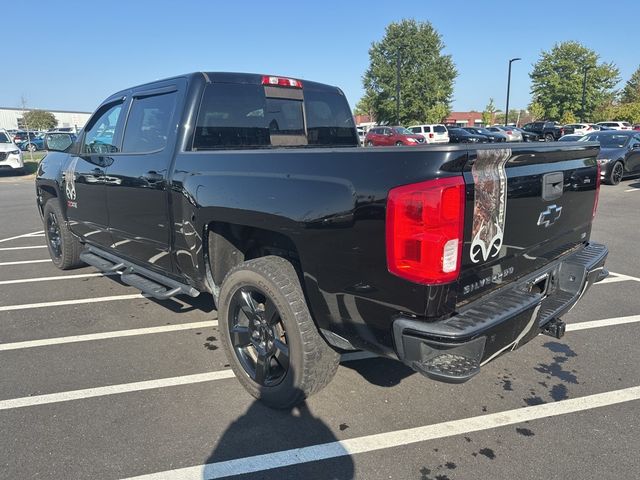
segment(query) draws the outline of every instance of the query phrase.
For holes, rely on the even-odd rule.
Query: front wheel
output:
[[[612,185],[618,185],[622,181],[624,173],[624,167],[621,161],[616,161],[612,168],[610,173],[607,179],[606,178],[606,183]]]
[[[274,256],[267,256],[241,263],[229,272],[222,284],[218,303],[219,329],[226,355],[236,376],[245,389],[256,398],[273,408],[290,408],[325,387],[333,378],[339,362],[339,355],[331,349],[320,335],[310,315],[295,269],[287,260]]]
[[[374,145],[372,141],[367,141],[366,144],[367,147],[373,147]]]
[[[545,133],[544,140],[546,142],[553,142],[555,140],[553,134],[549,133],[547,133],[546,135]]]
[[[71,269],[82,265],[80,259],[81,245],[78,239],[69,229],[63,215],[57,200],[55,198],[48,201],[45,205],[43,211],[43,219],[48,250],[52,261],[57,268],[64,270]]]

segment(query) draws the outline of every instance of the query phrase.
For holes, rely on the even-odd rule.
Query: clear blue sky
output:
[[[523,61],[513,64],[511,106],[524,109],[529,101],[529,73],[540,52],[563,40],[576,40],[597,51],[603,61],[613,61],[620,69],[623,84],[640,64],[640,4],[639,0],[559,2],[429,1],[410,2],[286,1],[126,1],[114,0],[97,4],[90,1],[51,2],[34,0],[23,5],[19,1],[6,11],[2,34],[5,54],[0,77],[0,106],[19,107],[22,95],[30,108],[93,111],[99,102],[117,90],[156,79],[193,71],[238,71],[287,75],[341,86],[353,107],[362,94],[361,78],[368,65],[368,50],[372,42],[382,38],[386,24],[405,18],[430,21],[441,34],[459,72],[454,91],[454,110],[482,110],[491,96],[499,108],[504,108],[508,58],[522,57]]]

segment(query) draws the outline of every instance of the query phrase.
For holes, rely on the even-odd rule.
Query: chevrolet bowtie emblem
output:
[[[537,224],[538,226],[542,226],[542,224],[546,228],[555,223],[561,216],[562,208],[554,204],[547,207],[544,211],[540,213]]]

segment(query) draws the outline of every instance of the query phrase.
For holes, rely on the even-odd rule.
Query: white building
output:
[[[58,122],[57,127],[75,127],[78,129],[82,128],[88,120],[91,114],[90,112],[64,111],[56,111],[48,110],[54,115]],[[25,128],[22,119],[24,112],[32,109],[27,109],[0,107],[0,129],[20,129]]]

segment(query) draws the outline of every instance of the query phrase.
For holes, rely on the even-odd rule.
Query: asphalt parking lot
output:
[[[0,183],[0,479],[54,478],[59,479],[122,479],[140,476],[150,479],[256,478],[265,479],[405,479],[428,480],[465,479],[637,479],[640,468],[640,261],[637,238],[640,227],[640,179],[627,180],[615,187],[603,186],[592,239],[608,244],[610,277],[594,287],[566,318],[570,330],[562,340],[540,336],[513,354],[498,358],[466,385],[433,383],[392,360],[346,356],[332,384],[301,407],[288,412],[271,410],[252,400],[234,379],[220,347],[214,307],[210,297],[157,302],[120,283],[117,276],[104,276],[89,267],[62,273],[49,262],[40,220],[35,207],[33,178],[1,176]]]

